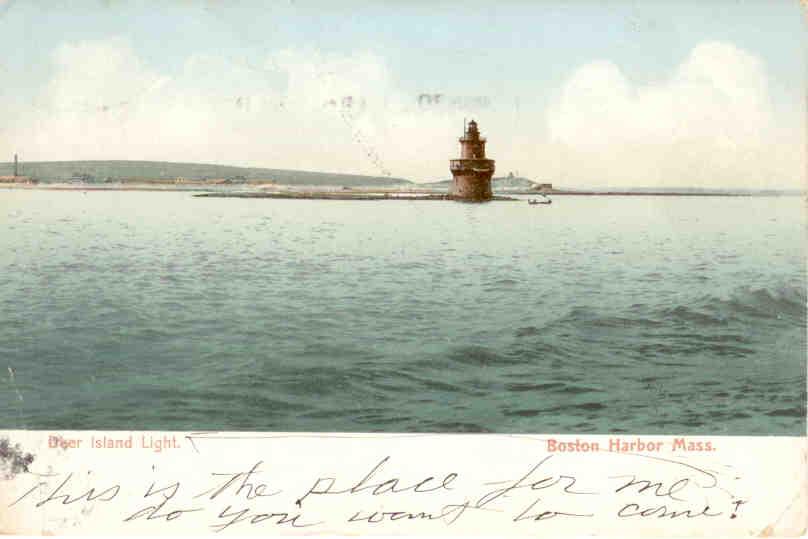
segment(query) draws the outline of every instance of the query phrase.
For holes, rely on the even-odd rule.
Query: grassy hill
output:
[[[43,182],[63,182],[77,176],[83,176],[87,182],[110,182],[140,180],[173,180],[177,178],[188,180],[222,179],[249,180],[266,180],[285,185],[342,186],[372,186],[376,187],[401,185],[412,183],[401,178],[275,169],[192,163],[178,163],[151,161],[55,161],[53,162],[28,162],[20,164],[20,174],[33,177]],[[0,176],[13,174],[13,163],[0,163]]]

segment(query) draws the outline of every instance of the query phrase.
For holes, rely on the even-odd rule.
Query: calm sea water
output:
[[[478,205],[436,202],[205,199],[179,193],[4,191],[0,195],[0,428],[246,430],[784,434],[805,433],[806,339],[805,206],[800,198],[557,197],[552,207],[503,202]]]

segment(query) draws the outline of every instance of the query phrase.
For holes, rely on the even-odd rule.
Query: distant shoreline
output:
[[[449,199],[447,194],[437,189],[412,188],[401,189],[372,187],[353,187],[349,189],[331,188],[275,185],[272,189],[244,191],[242,187],[227,185],[176,185],[156,186],[150,183],[119,185],[23,183],[0,183],[0,189],[13,190],[34,190],[80,192],[104,191],[151,192],[191,192],[197,197],[224,198],[322,199],[331,200],[445,200]],[[512,196],[569,196],[672,197],[803,197],[806,193],[794,192],[762,191],[758,192],[672,191],[662,191],[562,190],[534,191],[508,190],[495,192],[494,200],[518,200]]]

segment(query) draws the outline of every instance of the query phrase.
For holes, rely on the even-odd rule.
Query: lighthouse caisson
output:
[[[486,140],[480,136],[477,124],[473,119],[466,126],[464,134],[459,140],[461,144],[461,153],[460,158],[450,160],[450,169],[453,176],[453,180],[449,192],[449,198],[457,200],[478,202],[491,200],[492,196],[491,179],[495,169],[495,161],[485,157],[485,148]]]

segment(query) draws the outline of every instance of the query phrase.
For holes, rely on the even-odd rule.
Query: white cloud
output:
[[[209,162],[373,174],[402,174],[416,172],[397,158],[401,136],[412,136],[417,123],[407,122],[407,114],[384,114],[397,107],[402,97],[396,94],[384,61],[369,52],[353,56],[294,50],[280,50],[256,65],[238,64],[220,56],[196,55],[188,58],[180,72],[170,79],[145,66],[125,40],[115,39],[65,44],[53,53],[54,75],[35,101],[35,109],[19,112],[5,145],[0,141],[0,151],[7,153],[18,150],[29,160],[84,159],[150,159]],[[412,139],[409,144],[417,149],[419,143]]]
[[[416,97],[402,92],[384,59],[369,51],[349,55],[301,49],[278,50],[253,63],[214,55],[194,55],[171,77],[144,63],[125,39],[64,44],[53,55],[53,76],[36,100],[37,109],[19,112],[6,131],[14,135],[0,142],[0,153],[19,151],[26,160],[115,159],[189,161],[368,174],[389,174],[420,180],[448,177],[448,159],[456,154],[461,118],[475,116],[489,139],[489,150],[502,174],[514,169],[525,175],[567,186],[688,185],[719,186],[796,186],[803,177],[802,130],[781,128],[772,113],[764,69],[759,59],[726,43],[700,44],[666,81],[645,85],[632,84],[615,64],[601,60],[575,70],[548,111],[527,99],[517,112],[510,101],[494,98],[492,106],[480,109],[470,105],[419,108]]]
[[[550,139],[560,156],[557,173],[568,182],[618,186],[639,185],[729,187],[800,187],[804,180],[802,133],[795,122],[789,130],[780,126],[772,111],[764,66],[758,58],[729,44],[710,42],[698,45],[668,79],[657,84],[633,85],[613,63],[605,61],[594,62],[577,69],[561,89],[560,97],[547,112]]]
[[[55,66],[55,75],[49,84],[48,95],[54,106],[62,108],[86,107],[101,104],[114,105],[139,99],[144,93],[158,90],[165,80],[149,70],[144,66],[127,41],[120,39],[113,39],[108,41],[65,44],[55,51],[53,58]]]

